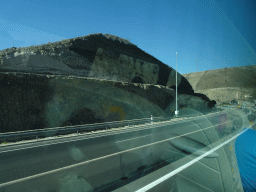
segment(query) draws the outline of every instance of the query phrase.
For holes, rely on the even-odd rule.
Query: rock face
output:
[[[135,119],[149,117],[152,115],[157,116],[162,116],[166,115],[163,108],[172,102],[171,91],[161,87],[150,85],[137,84],[137,85],[114,81],[92,79],[88,79],[83,77],[78,77],[54,75],[40,75],[20,73],[0,73],[1,85],[1,101],[0,116],[1,132],[5,132],[38,129],[50,127],[58,127],[72,125],[117,121],[128,119]],[[160,95],[155,94],[157,91]]]
[[[4,72],[9,71],[16,71],[33,73],[52,74],[58,74],[73,75],[101,79],[114,80],[135,83],[154,84],[166,86],[174,88],[176,83],[175,74],[176,74],[175,70],[140,49],[135,45],[126,40],[119,37],[107,34],[103,34],[99,33],[81,37],[48,44],[39,46],[33,46],[21,48],[13,48],[0,51],[0,71]],[[178,73],[178,90],[190,93],[194,92],[191,86],[185,78]]]
[[[234,99],[239,100],[246,100],[252,102],[256,99],[256,65],[251,65],[253,66],[236,67],[219,69],[200,72],[195,73],[183,74],[184,77],[189,81],[193,88],[195,92],[201,93],[207,95],[210,99],[215,100],[218,102],[225,103],[230,102]]]
[[[0,112],[0,132],[8,132],[66,126],[105,122],[126,120],[130,119],[149,118],[151,115],[156,116],[173,116],[175,109],[175,91],[168,87],[157,85],[131,83],[109,80],[102,80],[83,77],[59,75],[30,74],[18,72],[0,72],[1,89]],[[185,107],[204,111],[211,110],[208,106],[207,102],[198,97],[182,94],[178,94],[179,104],[179,108]]]

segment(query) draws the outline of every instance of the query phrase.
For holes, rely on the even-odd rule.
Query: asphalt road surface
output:
[[[106,182],[112,181],[121,172],[129,172],[129,170],[121,170],[120,159],[118,155],[123,151],[142,146],[143,145],[148,145],[153,142],[160,141],[169,137],[168,132],[174,123],[179,124],[188,130],[188,128],[192,121],[198,120],[201,117],[193,117],[195,118],[174,119],[170,121],[139,126],[122,128],[94,133],[54,139],[45,140],[2,146],[0,148],[0,168],[1,172],[0,177],[0,188],[9,185],[8,182],[20,180],[31,176],[40,174],[80,163],[86,164],[87,161],[89,168],[91,167],[90,173],[87,173],[87,176],[94,173],[93,180],[89,182],[94,187],[104,183],[103,180],[107,177]],[[141,151],[138,158],[149,161],[154,161],[158,158],[156,157],[150,157],[150,160],[147,160],[147,157],[142,157],[145,151]],[[101,160],[102,165],[94,167],[90,165],[91,162],[96,162]],[[132,156],[126,159],[126,162],[130,161],[131,164],[138,157]],[[102,171],[96,170],[99,166],[99,169],[106,169],[109,174],[105,176]],[[134,169],[134,166],[130,165],[130,169]],[[113,155],[113,159],[108,158]],[[103,161],[109,159],[107,163]],[[104,156],[110,156],[105,158]]]

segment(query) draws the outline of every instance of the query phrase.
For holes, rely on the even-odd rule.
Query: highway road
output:
[[[83,134],[74,136],[64,137],[46,140],[40,140],[32,142],[1,146],[0,149],[0,190],[15,191],[17,188],[32,191],[49,191],[50,189],[59,191],[64,190],[63,186],[69,181],[75,176],[76,182],[80,182],[80,186],[88,189],[96,189],[104,184],[113,182],[127,177],[139,169],[153,164],[163,159],[162,151],[166,149],[173,150],[173,146],[168,143],[172,137],[176,137],[178,132],[192,132],[198,125],[194,123],[205,117],[192,117],[188,118],[174,119],[170,121],[116,129],[96,132],[97,133]],[[42,185],[38,190],[38,181],[49,183]],[[183,157],[177,155],[172,157],[173,161]],[[23,186],[23,183],[30,181],[30,186]],[[205,141],[205,145],[202,148],[210,144]],[[172,130],[176,130],[176,134],[173,134]]]
[[[120,152],[125,150],[143,145],[149,144],[152,140],[148,138],[152,137],[152,128],[160,127],[168,129],[172,122],[165,123],[161,123],[132,127],[121,128],[114,131],[104,131],[92,134],[87,134],[69,137],[26,143],[0,147],[0,171],[5,174],[0,174],[0,185],[15,180],[42,173],[82,162],[91,160]]]

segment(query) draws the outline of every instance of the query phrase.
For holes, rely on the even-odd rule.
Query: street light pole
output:
[[[176,54],[176,108],[175,115],[177,118],[179,113],[178,109],[178,105],[177,101],[178,103],[177,98],[177,51]]]

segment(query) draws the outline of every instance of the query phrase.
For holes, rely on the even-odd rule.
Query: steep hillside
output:
[[[245,100],[251,101],[256,100],[256,65],[251,65],[253,66],[236,67],[219,69],[193,73],[183,74],[184,77],[189,81],[193,88],[196,93],[202,93],[206,95],[211,99],[215,100],[218,102],[228,102],[232,100],[232,99]]]
[[[173,116],[175,109],[175,99],[176,71],[139,48],[125,39],[112,35],[99,33],[53,43],[46,45],[7,49],[0,51],[0,107],[0,132],[6,132],[75,125],[143,118],[152,116]],[[191,85],[183,76],[178,73],[178,92],[179,108],[191,108],[206,113],[214,109],[215,103],[209,99],[206,95],[195,93]]]
[[[50,75],[8,72],[0,72],[0,85],[1,89],[0,96],[0,132],[9,132],[47,128],[96,123],[127,120],[132,119],[148,118],[152,115],[155,116],[164,116],[173,117],[175,109],[175,91],[168,87],[157,85],[131,83],[109,80],[102,80],[83,77],[59,75]],[[202,112],[210,112],[213,108],[209,107],[208,102],[201,99],[201,98],[183,94],[179,94],[179,108],[185,107],[189,108],[196,109]]]

